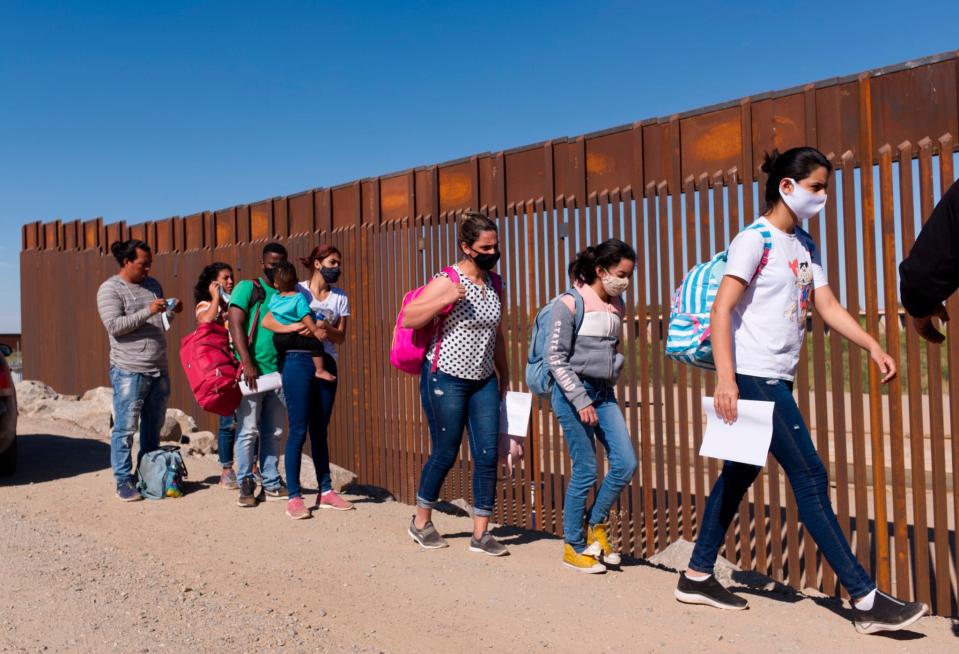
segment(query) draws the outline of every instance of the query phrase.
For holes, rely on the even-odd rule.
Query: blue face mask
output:
[[[333,268],[322,267],[320,271],[323,278],[328,284],[333,284],[337,282],[340,277],[342,271],[340,267],[331,267]]]

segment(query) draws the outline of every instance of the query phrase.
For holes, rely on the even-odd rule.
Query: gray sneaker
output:
[[[479,540],[472,536],[470,540],[469,551],[486,554],[490,556],[504,556],[509,554],[509,550],[499,542],[487,531],[483,535]]]
[[[412,539],[422,547],[428,549],[435,549],[448,547],[448,544],[438,532],[431,521],[427,522],[422,529],[417,529],[415,525],[415,515],[411,520],[409,527],[408,532]]]

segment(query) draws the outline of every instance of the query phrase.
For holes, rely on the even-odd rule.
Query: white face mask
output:
[[[622,278],[614,276],[604,269],[608,276],[602,278],[602,283],[605,290],[610,296],[617,296],[625,292],[629,285],[629,278]]]
[[[820,213],[826,204],[827,198],[825,193],[819,194],[815,194],[800,186],[798,182],[790,178],[784,178],[792,182],[793,190],[790,194],[785,194],[781,185],[779,190],[781,198],[797,217],[801,221],[805,221]]]

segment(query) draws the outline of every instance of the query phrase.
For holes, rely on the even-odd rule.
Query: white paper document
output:
[[[772,419],[775,402],[739,400],[737,404],[738,418],[732,425],[725,424],[715,411],[713,397],[703,397],[703,408],[707,418],[706,429],[699,455],[760,466],[765,466],[772,436]]]
[[[531,412],[532,398],[531,393],[515,392],[509,391],[501,405],[500,416],[500,432],[517,437],[526,437],[528,430]]]
[[[257,387],[255,391],[250,388],[242,378],[239,384],[242,395],[252,395],[274,390],[282,386],[282,378],[279,372],[273,372],[257,377],[256,381]]]

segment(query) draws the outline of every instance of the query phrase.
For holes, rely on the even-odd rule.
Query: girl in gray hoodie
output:
[[[610,239],[579,253],[568,269],[574,287],[555,302],[546,357],[555,382],[551,397],[553,411],[562,427],[571,460],[571,475],[564,502],[564,565],[580,572],[601,573],[606,570],[605,564],[618,565],[621,559],[609,542],[605,524],[612,505],[634,474],[637,462],[623,414],[615,396],[615,384],[623,363],[623,356],[618,352],[624,308],[621,296],[627,289],[636,263],[636,254],[632,247],[617,239]],[[610,467],[587,514],[587,498],[597,479],[595,448],[597,438],[606,450]],[[584,309],[581,322],[577,325],[575,293],[582,297]]]

